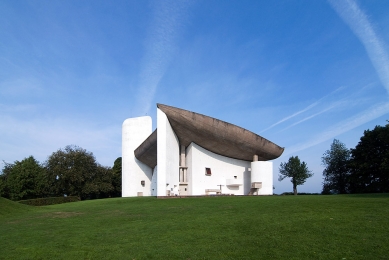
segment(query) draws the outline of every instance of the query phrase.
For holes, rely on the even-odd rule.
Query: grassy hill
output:
[[[12,217],[16,215],[24,213],[29,212],[36,210],[34,207],[32,207],[22,204],[16,202],[0,197],[0,219],[3,217],[11,216]]]
[[[389,259],[389,194],[374,194],[369,195],[295,196],[208,197],[177,199],[135,198],[125,198],[85,201],[41,207],[26,206],[0,198],[0,211],[7,214],[0,213],[0,259],[241,259]]]

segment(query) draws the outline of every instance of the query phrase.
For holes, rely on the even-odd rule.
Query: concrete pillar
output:
[[[258,161],[258,155],[254,155],[253,158],[254,163],[256,161]]]
[[[180,166],[184,167],[186,166],[185,153],[185,147],[184,145],[180,145]]]
[[[180,178],[180,182],[187,182],[186,169],[187,171],[186,162],[186,154],[185,147],[184,145],[180,145],[180,165],[179,170]]]

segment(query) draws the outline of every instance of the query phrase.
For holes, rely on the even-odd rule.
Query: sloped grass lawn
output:
[[[125,198],[85,201],[41,207],[35,207],[19,204],[0,198],[0,259],[7,259],[389,259],[389,194],[372,194],[367,195],[299,196],[237,197],[210,197],[175,199],[137,198]]]

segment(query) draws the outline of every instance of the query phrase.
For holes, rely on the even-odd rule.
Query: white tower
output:
[[[150,187],[152,175],[152,169],[148,166],[137,159],[134,154],[134,150],[152,133],[152,119],[148,115],[143,117],[131,118],[124,120],[122,127],[122,197],[145,196],[150,196],[151,194]]]

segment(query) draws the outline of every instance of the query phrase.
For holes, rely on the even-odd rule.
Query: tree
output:
[[[71,196],[78,196],[82,199],[91,199],[111,197],[114,190],[113,181],[113,172],[111,168],[102,166],[97,163],[93,153],[89,152],[82,148],[77,146],[67,146],[63,149],[60,149],[51,155],[46,162],[46,167],[50,183],[51,183],[53,195],[58,196],[68,195]]]
[[[113,169],[112,167],[113,174],[112,183],[114,187],[114,190],[112,196],[115,197],[121,197],[122,195],[122,157],[118,157],[114,162]]]
[[[350,182],[350,191],[353,193],[366,193],[389,192],[389,123],[384,126],[377,126],[372,130],[366,130],[360,140],[355,149],[351,149],[351,160],[350,165],[351,169]]]
[[[48,185],[45,171],[43,166],[32,156],[26,158],[21,161],[16,161],[12,164],[4,163],[5,165],[2,171],[1,179],[1,196],[14,200],[32,199],[46,196],[48,193]]]
[[[4,161],[3,162],[4,166],[1,172],[0,179],[0,196],[6,198],[10,199],[10,194],[8,184],[8,177],[10,176],[12,168],[13,165]]]
[[[112,184],[113,174],[112,168],[103,166],[97,164],[96,172],[94,174],[93,178],[86,182],[82,192],[82,195],[84,199],[96,199],[103,198],[112,197],[111,195],[114,190],[114,188]]]
[[[287,163],[281,163],[280,165],[279,172],[280,172],[278,181],[281,181],[286,178],[291,178],[291,181],[293,185],[293,189],[294,195],[297,195],[297,186],[305,183],[306,179],[314,175],[313,174],[312,172],[308,170],[307,165],[305,162],[300,162],[299,156],[293,157],[294,156],[290,157]]]
[[[46,162],[46,167],[48,174],[49,180],[52,186],[52,193],[57,196],[61,196],[65,195],[72,196],[78,196],[81,198],[85,198],[90,193],[92,189],[85,190],[87,183],[90,183],[93,179],[97,171],[97,164],[93,154],[80,147],[67,145],[64,149],[60,149],[49,156],[48,160]]]
[[[324,153],[322,158],[322,164],[325,168],[323,172],[324,179],[323,186],[322,194],[329,194],[335,192],[335,193],[344,194],[348,192],[349,188],[349,177],[350,173],[349,164],[351,154],[350,152],[343,143],[336,139],[334,139],[329,150]]]

